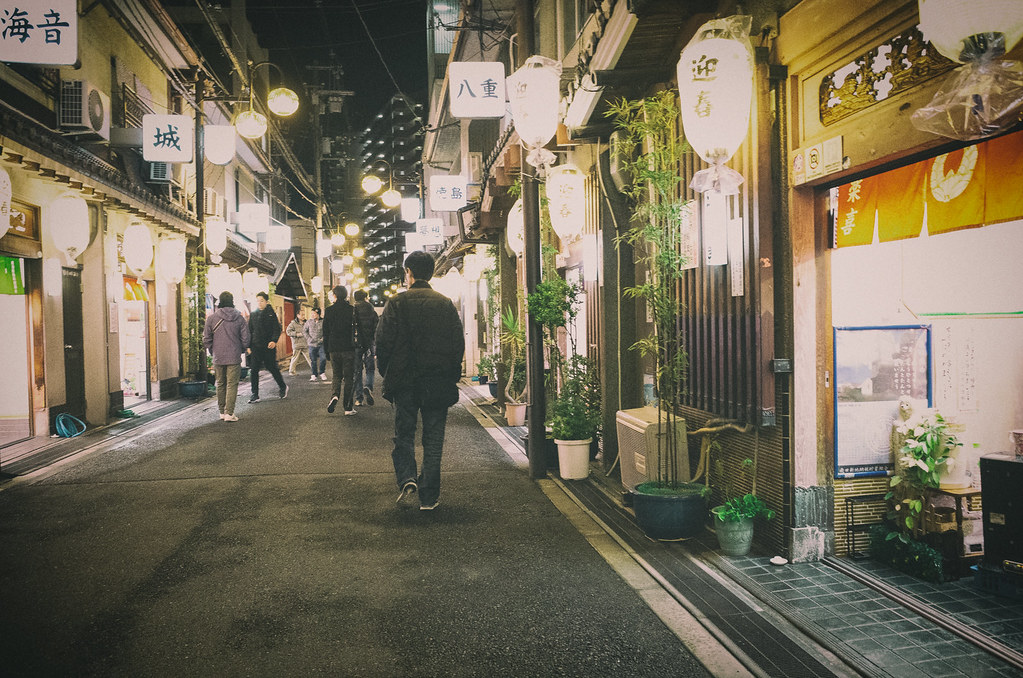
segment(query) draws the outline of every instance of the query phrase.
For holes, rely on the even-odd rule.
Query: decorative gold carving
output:
[[[819,106],[820,118],[823,125],[830,125],[852,114],[954,69],[958,64],[944,57],[925,40],[917,28],[913,27],[870,50],[845,66],[831,73],[822,80],[819,93]]]

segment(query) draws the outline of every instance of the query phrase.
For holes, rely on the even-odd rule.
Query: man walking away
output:
[[[358,345],[355,366],[355,377],[354,381],[356,405],[361,405],[363,401],[370,406],[374,405],[374,398],[372,392],[374,384],[375,366],[375,333],[378,322],[378,316],[374,307],[367,300],[366,290],[360,289],[354,292],[355,305],[359,326]],[[365,383],[363,378],[365,373]]]
[[[217,310],[207,319],[203,333],[203,344],[211,354],[215,374],[218,405],[221,420],[230,422],[239,421],[234,414],[241,367],[241,355],[245,352],[250,340],[249,328],[243,316],[234,308],[232,292],[225,291],[220,294]]]
[[[319,307],[313,307],[310,317],[306,322],[303,328],[305,339],[307,343],[311,363],[312,375],[309,381],[316,381],[317,377],[322,381],[326,381],[325,368],[326,358],[323,343],[323,326]]]
[[[282,400],[288,396],[288,388],[283,379],[277,362],[276,347],[282,331],[281,325],[273,308],[268,303],[268,295],[260,291],[257,295],[258,309],[250,315],[249,328],[251,338],[250,357],[250,381],[251,389],[250,404],[259,402],[259,371],[262,366],[273,376],[279,388],[279,396]]]
[[[312,365],[307,348],[307,344],[304,333],[304,310],[300,310],[298,314],[288,326],[285,333],[292,339],[292,357],[289,366],[289,375],[296,375],[296,366],[300,357],[304,357],[307,363],[312,369]]]
[[[432,289],[428,282],[434,273],[434,260],[427,252],[416,251],[409,254],[404,263],[408,291],[391,298],[384,308],[376,334],[376,352],[383,383],[382,395],[395,407],[395,434],[392,458],[399,490],[398,504],[410,506],[418,491],[421,511],[433,510],[439,503],[442,452],[448,408],[459,400],[457,383],[460,378],[464,346],[462,323],[455,307],[448,298]],[[421,474],[417,474],[414,444],[419,414],[422,418],[423,461]]]
[[[344,286],[335,286],[332,291],[335,300],[333,304],[326,309],[323,325],[323,339],[325,348],[332,365],[333,375],[332,383],[333,389],[332,396],[326,411],[333,413],[342,394],[343,383],[343,407],[345,415],[355,415],[353,392],[354,367],[355,359],[355,334],[357,330],[357,322],[355,310],[347,301],[348,292]]]

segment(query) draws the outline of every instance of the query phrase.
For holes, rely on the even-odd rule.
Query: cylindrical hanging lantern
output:
[[[242,273],[242,284],[244,291],[245,297],[253,297],[263,288],[259,279],[260,275],[257,269],[251,268]]]
[[[550,164],[555,158],[549,151],[543,153],[539,152],[553,137],[557,129],[560,98],[560,78],[562,67],[560,62],[534,54],[524,64],[506,79],[506,88],[515,128],[522,142],[530,151],[526,161],[535,166]]]
[[[549,169],[546,184],[546,191],[551,222],[552,227],[562,241],[568,243],[580,235],[584,225],[585,203],[585,175],[576,165],[566,164]]]
[[[297,94],[291,89],[284,87],[279,87],[270,91],[268,95],[267,102],[268,107],[271,112],[278,116],[285,117],[292,115],[299,107],[299,99]]]
[[[334,274],[340,274],[344,271],[344,266],[343,262],[339,259],[335,258],[331,262],[330,266],[331,270]]]
[[[218,165],[225,165],[231,162],[235,155],[237,134],[234,125],[204,125],[203,130],[203,139],[204,155],[209,162]]]
[[[181,282],[184,278],[186,267],[185,255],[187,242],[184,238],[174,237],[164,237],[159,240],[158,249],[158,262],[160,277],[165,281],[175,285]]]
[[[207,289],[213,296],[218,297],[223,291],[227,290],[229,268],[225,265],[209,266],[207,273]]]
[[[322,290],[323,284],[323,280],[321,276],[317,275],[312,278],[311,283],[311,290],[314,296],[319,295]]]
[[[88,247],[90,234],[88,208],[85,200],[78,196],[69,194],[56,199],[51,204],[50,208],[51,214],[49,230],[53,243],[59,251],[64,252],[70,259],[75,259]]]
[[[920,29],[923,37],[949,59],[964,63],[977,60],[982,54],[994,59],[1012,49],[1023,36],[1023,4],[1017,0],[919,0]]]
[[[507,221],[506,247],[510,255],[518,257],[523,255],[524,251],[524,219],[522,201],[520,197],[509,210]]]
[[[228,226],[226,222],[220,219],[208,219],[205,224],[205,232],[206,248],[210,253],[218,256],[222,254],[226,248],[227,244],[227,230]]]
[[[316,251],[319,258],[328,258],[333,252],[333,245],[331,239],[321,239],[317,241]]]
[[[748,37],[752,20],[750,16],[737,15],[726,18],[707,21],[699,30],[683,51],[677,67],[681,104],[681,115],[686,139],[699,156],[714,167],[696,172],[690,186],[698,191],[714,190],[725,193],[735,193],[743,180],[741,174],[723,166],[737,150],[745,138],[749,127],[753,85],[753,56]]]
[[[148,227],[140,222],[132,222],[124,231],[122,245],[125,262],[132,271],[141,274],[149,268],[153,261],[154,247],[151,233]]]
[[[0,239],[4,236],[9,229],[10,223],[11,204],[13,196],[12,182],[8,173],[5,169],[0,168]]]
[[[230,292],[231,292],[234,297],[239,299],[244,298],[245,291],[243,281],[242,272],[235,270],[228,270],[225,276],[225,289]]]
[[[267,131],[267,120],[265,116],[253,110],[250,109],[238,114],[235,119],[234,125],[238,134],[248,139],[257,139],[262,137]]]

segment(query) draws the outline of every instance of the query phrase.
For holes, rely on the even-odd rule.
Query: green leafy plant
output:
[[[481,375],[492,376],[494,372],[494,361],[491,356],[484,354],[480,358],[477,364],[477,373]]]
[[[553,397],[557,393],[564,378],[564,361],[559,342],[559,331],[566,328],[575,317],[578,311],[578,298],[581,291],[581,285],[569,283],[560,276],[556,275],[537,284],[535,292],[527,296],[527,309],[541,327],[543,332],[543,341],[552,372],[553,382],[547,383]]]
[[[888,565],[898,570],[924,580],[939,583],[946,579],[942,555],[935,548],[915,540],[905,540],[894,538],[901,533],[892,531],[887,525],[879,524],[871,527],[868,532],[872,559]]]
[[[740,497],[730,499],[721,506],[714,509],[714,513],[724,522],[738,522],[744,519],[753,519],[761,516],[767,520],[773,519],[775,512],[769,508],[760,498],[753,494],[748,493]]]
[[[888,516],[899,529],[887,534],[887,539],[898,539],[905,543],[911,541],[911,536],[920,532],[921,524],[920,516],[924,509],[926,490],[939,487],[942,471],[948,463],[952,452],[962,444],[953,433],[955,426],[934,409],[927,409],[896,426],[896,431],[903,440],[899,450],[896,471],[890,479],[890,490],[886,496],[892,508]]]
[[[601,417],[599,381],[593,361],[576,353],[566,362],[565,375],[561,388],[556,397],[550,404],[548,415],[548,423],[551,427],[554,438],[558,440],[583,440],[595,437],[600,429]]]
[[[613,101],[605,115],[613,119],[619,137],[612,149],[627,178],[624,191],[634,206],[631,227],[618,237],[619,246],[628,245],[634,248],[638,264],[647,268],[649,276],[644,283],[624,289],[623,297],[644,300],[653,318],[653,332],[630,347],[652,360],[656,390],[665,431],[674,429],[688,374],[688,356],[678,314],[683,305],[680,282],[687,259],[682,253],[682,217],[689,203],[682,199],[681,161],[688,147],[679,130],[679,104],[673,91],[666,90],[645,99]],[[656,484],[674,487],[682,486],[687,480],[681,476],[681,456],[689,451],[679,448],[676,435],[662,436],[666,448],[660,452]]]
[[[505,395],[509,402],[521,403],[525,393],[526,383],[526,376],[524,356],[525,340],[525,330],[519,317],[513,308],[509,306],[502,315],[502,331],[500,340],[508,354],[505,363],[507,374],[507,382],[505,390]]]
[[[207,360],[203,340],[203,333],[206,310],[206,289],[207,265],[204,257],[194,255],[189,262],[184,279],[187,294],[182,295],[182,313],[181,334],[182,364],[184,373],[194,379],[205,381]]]

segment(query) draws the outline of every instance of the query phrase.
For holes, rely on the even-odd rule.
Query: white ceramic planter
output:
[[[589,473],[589,460],[592,438],[583,440],[559,440],[555,439],[558,449],[560,476],[564,479],[577,480],[587,478]]]
[[[506,403],[506,419],[509,426],[524,426],[526,419],[526,411],[527,405],[524,403]]]

